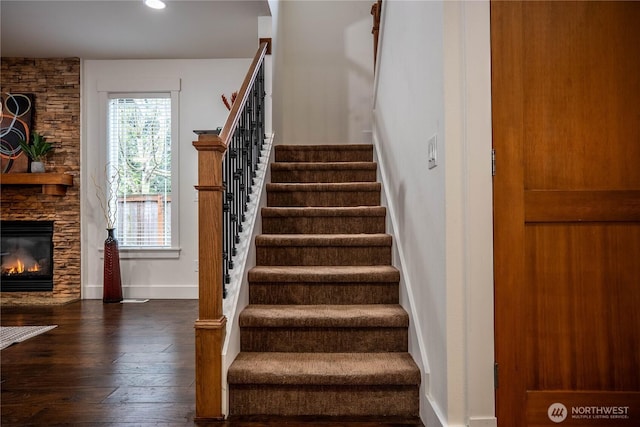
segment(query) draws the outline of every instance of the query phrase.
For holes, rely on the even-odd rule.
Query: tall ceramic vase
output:
[[[103,298],[103,303],[118,303],[123,300],[122,291],[118,242],[114,235],[114,229],[107,229],[108,235],[104,243],[104,275]]]

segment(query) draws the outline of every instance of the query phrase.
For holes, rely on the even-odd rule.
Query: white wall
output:
[[[373,44],[371,35],[372,19],[370,14],[371,2],[365,1],[288,1],[278,2],[279,18],[273,29],[277,40],[274,63],[274,106],[274,130],[277,143],[297,144],[370,142],[371,122],[371,103],[373,79]]]
[[[428,382],[423,380],[422,397],[427,393],[445,408],[447,400],[446,291],[445,253],[446,249],[444,117],[443,70],[443,5],[439,2],[384,2],[383,19],[377,69],[377,88],[374,116],[374,139],[383,173],[384,188],[394,226],[395,243],[400,248],[404,284],[410,288],[408,299],[414,302],[412,321],[420,325],[427,361],[420,360],[421,356],[415,347],[411,351],[417,362],[428,368]],[[431,170],[427,170],[427,138],[437,135],[439,154],[439,165]],[[421,414],[428,407],[421,401]]]
[[[274,144],[279,139],[278,136],[283,128],[282,122],[283,112],[283,105],[281,93],[284,82],[282,77],[283,73],[283,58],[280,40],[283,29],[282,19],[280,18],[281,12],[281,6],[282,2],[279,0],[268,0],[272,18],[271,22],[272,52],[271,58],[272,76],[272,131],[274,134]]]
[[[416,337],[409,350],[426,373],[421,391],[421,415],[426,425],[459,426],[495,426],[493,390],[493,320],[491,182],[490,161],[491,135],[490,96],[489,3],[484,1],[472,2],[389,1],[384,3],[374,108],[374,138],[398,254],[397,262],[402,272],[402,304],[411,311]],[[438,164],[434,169],[427,169],[427,139],[437,136]]]
[[[198,138],[192,131],[196,129],[212,129],[223,126],[228,112],[219,97],[224,93],[228,96],[239,88],[250,63],[251,59],[212,59],[208,60],[87,60],[83,61],[82,140],[82,245],[83,249],[82,270],[83,298],[102,298],[103,263],[100,250],[106,236],[104,221],[90,176],[103,173],[104,164],[105,142],[100,130],[101,108],[97,89],[99,83],[118,84],[142,79],[146,81],[179,80],[181,89],[179,96],[179,168],[178,172],[180,253],[177,259],[122,259],[121,264],[124,298],[197,298],[197,274],[194,261],[198,258],[196,191],[193,186],[197,183],[197,153],[191,143]]]

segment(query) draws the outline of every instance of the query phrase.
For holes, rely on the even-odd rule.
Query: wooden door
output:
[[[562,425],[640,426],[640,211],[640,2],[530,2],[496,1],[491,3],[493,141],[496,159],[494,183],[495,293],[495,328],[498,383],[496,391],[498,423],[500,427]]]

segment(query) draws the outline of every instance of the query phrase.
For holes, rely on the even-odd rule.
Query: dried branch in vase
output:
[[[231,94],[231,99],[230,103],[225,94],[222,95],[222,100],[224,104],[229,111],[231,111],[233,105],[237,97],[238,93],[237,91],[236,91]]]
[[[105,167],[103,185],[98,182],[92,173],[91,178],[96,190],[96,195],[105,219],[107,229],[114,229],[117,222],[117,198],[119,190],[121,177],[119,168],[111,168],[108,163]]]

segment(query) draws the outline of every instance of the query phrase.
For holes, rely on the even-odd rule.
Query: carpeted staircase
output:
[[[230,416],[272,415],[285,416],[394,417],[415,418],[419,417],[419,395],[420,371],[407,351],[409,316],[398,303],[399,272],[391,265],[392,236],[385,234],[385,208],[380,206],[380,185],[377,181],[372,145],[329,145],[309,146],[275,145],[275,162],[271,166],[271,183],[267,184],[267,207],[262,210],[262,234],[256,237],[256,266],[249,273],[250,303],[240,315],[241,352],[228,371]]]

